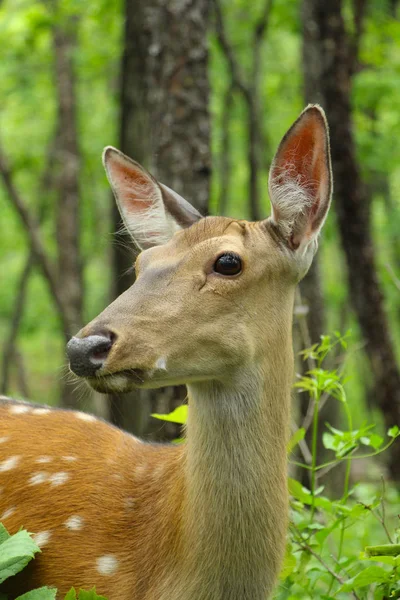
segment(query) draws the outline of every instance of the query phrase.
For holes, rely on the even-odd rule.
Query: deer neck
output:
[[[287,521],[286,449],[293,364],[290,331],[285,344],[280,340],[280,353],[274,349],[273,362],[267,359],[257,368],[244,366],[235,383],[204,383],[189,386],[189,418],[187,427],[186,488],[183,516],[183,536],[187,543],[185,551],[188,568],[188,593],[182,597],[200,600],[264,600],[273,588],[285,546]]]

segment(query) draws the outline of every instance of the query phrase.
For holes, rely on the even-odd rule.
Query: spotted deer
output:
[[[223,217],[203,217],[183,198],[154,179],[144,168],[111,146],[104,151],[104,166],[125,224],[142,250],[136,261],[136,282],[67,344],[71,370],[101,393],[187,384],[189,409],[185,444],[168,446],[145,443],[88,414],[2,400],[0,407],[0,519],[12,533],[23,526],[33,533],[42,551],[26,570],[3,587],[12,597],[38,585],[57,586],[61,598],[71,586],[96,589],[111,600],[266,600],[274,591],[285,550],[288,511],[286,457],[293,364],[291,332],[295,286],[307,271],[317,248],[317,239],[329,208],[332,186],[327,122],[320,106],[308,106],[284,136],[271,167],[269,181],[272,216],[257,223]]]

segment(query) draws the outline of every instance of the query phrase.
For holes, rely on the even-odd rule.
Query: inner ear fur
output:
[[[166,243],[177,230],[189,226],[201,218],[200,213],[178,194],[166,186],[158,182],[145,168],[115,148],[108,146],[103,153],[103,163],[119,209],[124,222],[139,248],[144,249]]]
[[[283,138],[279,146],[271,167],[269,181],[269,191],[272,208],[272,219],[291,248],[296,249],[300,246],[308,243],[317,236],[323,224],[329,208],[332,190],[332,183],[328,125],[323,109],[317,105],[309,105],[302,113]]]

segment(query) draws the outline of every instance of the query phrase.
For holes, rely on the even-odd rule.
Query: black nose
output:
[[[77,375],[83,377],[90,377],[95,375],[96,371],[102,367],[108,355],[113,343],[114,339],[112,335],[102,335],[92,335],[82,338],[74,337],[67,343],[67,355],[69,359],[71,370]]]

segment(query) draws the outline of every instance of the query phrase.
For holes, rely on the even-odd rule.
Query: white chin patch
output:
[[[118,375],[118,374],[109,378],[107,382],[107,386],[113,390],[116,391],[125,391],[129,384],[129,378],[124,375]]]
[[[162,370],[167,371],[167,365],[166,358],[162,357],[161,357],[156,361],[155,365],[155,369],[158,370]]]

